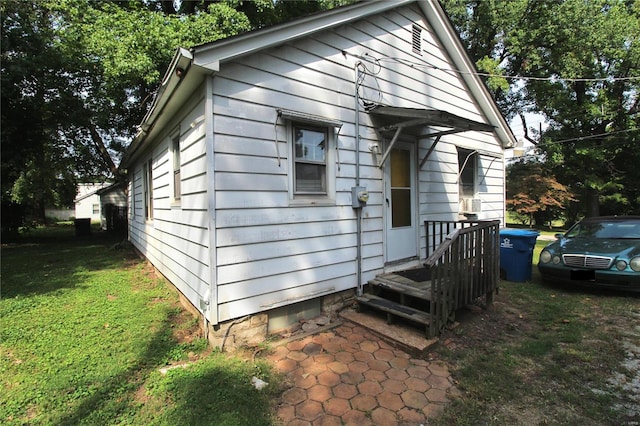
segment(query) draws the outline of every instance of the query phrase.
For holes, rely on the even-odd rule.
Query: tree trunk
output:
[[[115,178],[118,178],[118,169],[108,151],[106,147],[102,138],[93,124],[89,124],[88,127],[92,140],[97,148],[104,163],[109,170]]]
[[[599,193],[596,189],[592,188],[587,188],[586,195],[586,217],[595,217],[600,215]]]

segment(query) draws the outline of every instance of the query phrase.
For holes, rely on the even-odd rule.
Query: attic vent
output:
[[[413,24],[412,33],[412,51],[417,54],[421,54],[422,53],[421,44],[421,39],[422,41],[421,34],[422,30],[420,26]]]

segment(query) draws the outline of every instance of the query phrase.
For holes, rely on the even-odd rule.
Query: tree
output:
[[[36,216],[43,218],[45,204],[69,202],[69,188],[78,181],[120,177],[117,167],[120,156],[137,130],[137,126],[151,104],[166,67],[178,47],[191,47],[317,11],[352,2],[348,0],[299,1],[291,2],[270,0],[186,1],[160,0],[101,1],[89,0],[4,0],[0,5],[2,20],[2,65],[2,199],[28,203],[35,207]]]
[[[49,17],[45,10],[35,5],[24,2],[2,2],[0,9],[2,15],[1,116],[0,138],[2,145],[2,197],[3,205],[11,201],[27,201],[37,216],[44,217],[45,203],[55,204],[54,188],[58,188],[64,195],[71,187],[75,192],[75,184],[68,174],[69,166],[73,161],[73,155],[67,149],[55,149],[57,143],[56,130],[64,118],[67,101],[59,89],[65,85],[64,66],[60,52],[53,46],[54,32],[49,23]],[[14,190],[15,183],[19,186]]]
[[[2,197],[31,205],[36,217],[44,219],[44,207],[59,200],[64,204],[69,202],[69,187],[75,187],[76,180],[93,180],[100,176],[120,177],[116,165],[119,155],[133,135],[160,81],[163,70],[178,46],[189,46],[214,40],[248,30],[250,26],[245,15],[222,3],[211,4],[206,11],[187,16],[168,15],[148,10],[143,3],[132,2],[124,7],[117,3],[76,0],[28,2],[9,0],[0,4],[2,20]]]
[[[566,218],[565,211],[567,206],[576,200],[566,186],[561,184],[552,176],[548,175],[541,163],[535,160],[525,159],[520,159],[508,165],[506,170],[507,176],[507,210],[512,212],[530,225],[535,224],[539,225],[550,224],[555,220]]]
[[[550,125],[542,134],[531,128],[524,136],[537,146],[537,151],[544,159],[544,166],[560,182],[576,193],[581,201],[579,214],[622,213],[640,213],[640,190],[638,185],[640,154],[637,148],[640,137],[640,1],[579,0],[551,1],[512,0],[507,2],[496,0],[445,0],[445,5],[480,71],[514,77],[509,79],[509,90],[505,91],[499,77],[489,77],[488,82],[506,118],[520,117],[526,130],[526,112],[542,112]]]

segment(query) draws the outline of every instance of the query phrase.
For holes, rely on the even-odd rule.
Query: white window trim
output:
[[[478,180],[479,158],[479,154],[477,150],[461,147],[457,147],[456,151],[458,166],[458,176],[457,180],[459,196],[459,199],[468,198],[475,198],[478,192]],[[473,178],[473,194],[469,195],[461,194],[463,193],[459,190],[463,172],[465,168],[471,165],[472,163],[474,171]],[[466,163],[460,164],[460,154],[466,153],[465,162]]]
[[[136,168],[133,172],[131,183],[131,190],[130,188],[131,196],[132,218],[139,222],[141,215],[137,213],[137,209],[139,201],[137,193],[137,187],[138,171]]]
[[[143,185],[142,189],[143,207],[143,217],[146,222],[153,222],[154,216],[154,194],[153,181],[154,177],[153,168],[153,159],[149,158],[144,162],[142,167],[143,175]]]
[[[180,136],[180,130],[179,128],[170,134],[169,139],[170,165],[170,179],[171,207],[180,207],[182,198],[182,187],[180,182],[180,197],[176,199],[175,174],[175,156],[174,141],[177,137],[178,141],[178,145],[180,161],[181,162],[179,166],[181,175],[182,169],[182,159],[181,148],[182,142]],[[182,175],[181,180],[182,182]]]
[[[337,122],[334,120],[325,120],[295,119],[300,117],[288,116],[287,119],[287,139],[289,162],[289,171],[288,175],[289,185],[289,201],[290,205],[335,205],[336,201],[336,158],[335,151],[337,140],[336,133]],[[327,134],[326,161],[326,193],[322,194],[295,194],[295,154],[294,129],[296,125],[322,128],[326,130]]]

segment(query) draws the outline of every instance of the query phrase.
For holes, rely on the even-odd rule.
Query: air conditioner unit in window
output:
[[[482,212],[482,203],[481,199],[477,198],[464,198],[463,201],[462,205],[463,209],[463,213],[477,214],[478,213]]]

